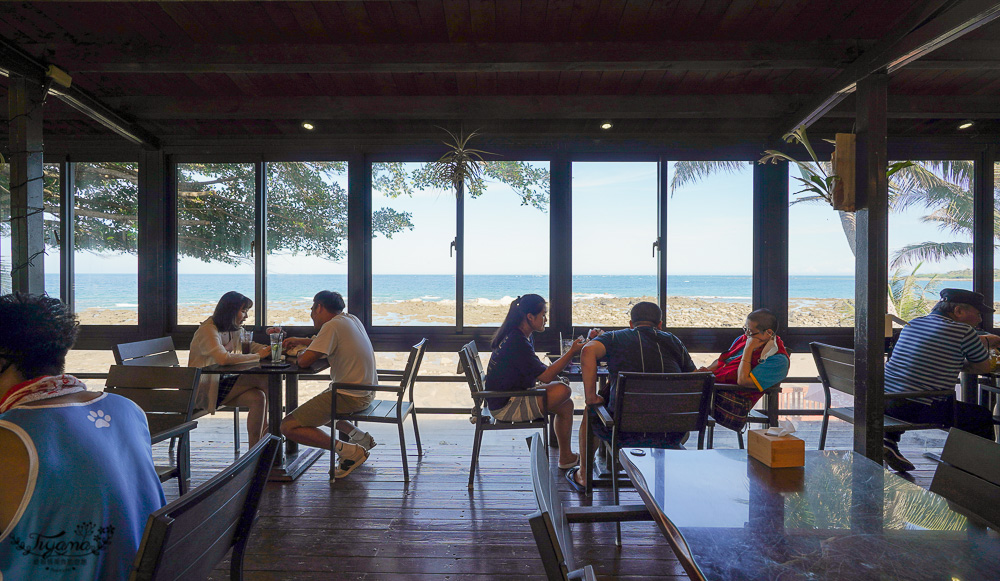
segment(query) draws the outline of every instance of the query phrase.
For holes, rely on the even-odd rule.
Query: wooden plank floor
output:
[[[394,426],[366,425],[379,443],[366,464],[333,485],[328,482],[329,455],[325,455],[295,483],[268,483],[246,562],[247,580],[412,579],[545,578],[526,517],[535,510],[524,431],[486,433],[474,492],[467,491],[467,483],[473,426],[463,417],[427,416],[419,418],[424,454],[418,458],[409,425],[407,435],[411,480],[408,486],[403,483],[397,432]],[[614,547],[614,524],[574,525],[577,559],[592,564],[601,578],[641,579],[685,579],[684,573],[653,522],[623,524],[623,549]],[[192,484],[201,484],[233,460],[231,414],[201,418],[192,439]],[[926,488],[933,474],[934,464],[922,456],[923,451],[940,451],[946,433],[931,430],[904,435],[902,450],[919,468],[912,474],[914,481]],[[611,489],[597,489],[591,499],[573,493],[556,467],[553,448],[552,467],[564,504],[611,504]],[[831,421],[828,449],[849,449],[852,437],[849,425]],[[817,447],[819,422],[804,421],[798,425],[809,449]],[[733,431],[718,429],[715,447],[737,447]],[[222,563],[211,579],[228,579],[228,563]],[[642,503],[635,492],[625,489],[622,502]],[[168,501],[177,497],[176,482],[165,484]],[[165,458],[166,446],[156,447],[158,462]]]

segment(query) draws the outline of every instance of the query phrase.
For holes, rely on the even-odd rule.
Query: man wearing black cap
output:
[[[901,330],[899,338],[885,369],[885,392],[890,393],[954,389],[960,371],[987,373],[993,368],[988,350],[1000,344],[1000,337],[990,334],[978,334],[975,329],[994,309],[985,304],[983,295],[969,290],[949,288],[941,291],[941,299],[929,315],[914,319]],[[885,414],[903,420],[916,423],[941,423],[993,440],[992,414],[986,408],[975,404],[955,401],[953,407],[948,400],[940,398],[886,399]],[[901,432],[884,434],[884,455],[886,463],[893,469],[904,473],[915,468],[898,450]]]

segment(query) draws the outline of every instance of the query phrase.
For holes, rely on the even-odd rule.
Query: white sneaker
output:
[[[359,446],[355,449],[358,450],[362,453],[358,457],[352,458],[348,458],[343,455],[339,456],[338,464],[335,470],[334,477],[336,479],[342,478],[347,476],[355,469],[364,463],[369,457],[369,452],[360,446]]]
[[[359,445],[367,451],[378,445],[373,438],[368,432],[359,432],[358,435],[349,438],[349,443]]]

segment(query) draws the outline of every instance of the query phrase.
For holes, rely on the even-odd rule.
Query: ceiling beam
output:
[[[393,97],[373,96],[341,97],[245,97],[241,98],[141,97],[107,98],[108,102],[141,120],[180,119],[459,119],[471,117],[494,119],[587,119],[740,117],[745,118],[775,118],[805,96],[733,95],[601,96],[546,95],[542,96],[431,96]]]
[[[993,0],[924,0],[906,14],[901,23],[874,46],[846,68],[804,105],[782,119],[773,137],[777,138],[801,126],[808,126],[828,112],[847,96],[855,91],[857,82],[875,71],[884,70],[891,72],[915,60],[1000,16],[1000,2]]]
[[[514,72],[652,70],[728,70],[840,68],[856,60],[869,43],[846,40],[795,43],[726,41],[720,42],[573,42],[362,44],[217,45],[189,44],[167,47],[99,45],[43,44],[26,47],[32,54],[58,54],[60,65],[72,73],[243,73],[248,74],[323,73]]]
[[[4,39],[0,39],[0,74],[7,76],[14,74],[34,79],[44,86],[49,86],[49,93],[124,138],[141,146],[153,149],[158,148],[159,141],[154,135],[132,121],[124,117],[86,91],[75,86],[65,87],[49,81],[46,75],[48,67],[23,51],[17,46]]]

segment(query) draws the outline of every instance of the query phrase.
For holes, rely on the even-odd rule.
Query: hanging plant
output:
[[[435,162],[430,169],[432,180],[450,183],[455,189],[456,197],[464,191],[464,183],[483,180],[485,168],[485,160],[483,156],[496,154],[468,147],[469,141],[474,137],[479,135],[478,131],[473,131],[466,135],[461,132],[456,134],[446,129],[440,128],[450,135],[451,141],[441,141],[449,150]]]

